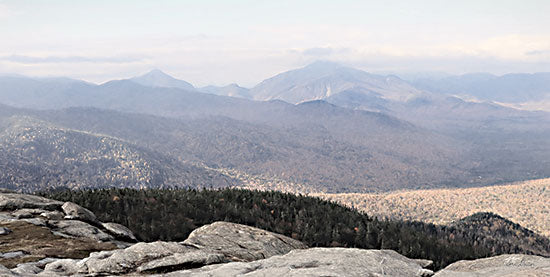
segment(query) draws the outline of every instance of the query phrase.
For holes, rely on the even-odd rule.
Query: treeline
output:
[[[392,249],[410,258],[421,258],[433,260],[435,269],[439,269],[457,260],[478,258],[503,253],[507,251],[533,253],[526,249],[514,247],[515,239],[471,240],[483,236],[474,228],[467,228],[440,226],[418,222],[378,220],[358,211],[327,201],[311,197],[271,191],[255,191],[236,189],[204,190],[188,189],[178,189],[164,190],[105,189],[101,190],[61,191],[41,194],[47,197],[77,203],[91,210],[103,221],[112,221],[128,226],[140,240],[147,241],[163,240],[170,241],[183,241],[191,231],[203,225],[218,221],[226,221],[249,225],[295,238],[311,246],[328,247],[332,246],[351,247],[370,249]],[[550,255],[550,244],[538,246],[540,255]]]

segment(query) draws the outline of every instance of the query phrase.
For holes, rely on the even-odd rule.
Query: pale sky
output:
[[[64,76],[98,82],[135,76],[157,68],[197,86],[237,83],[249,86],[283,71],[303,66],[316,60],[331,60],[372,72],[410,73],[415,72],[444,72],[455,74],[474,72],[506,73],[550,71],[550,1],[542,0],[412,1],[353,1],[293,0],[171,1],[153,0],[149,1],[129,0],[125,1],[75,0],[0,0],[0,74],[14,73],[32,76]]]

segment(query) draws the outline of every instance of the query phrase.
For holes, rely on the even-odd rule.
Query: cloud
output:
[[[550,50],[535,50],[531,51],[525,52],[525,55],[530,56],[545,55],[550,54]]]
[[[332,54],[334,51],[334,49],[329,47],[313,47],[315,48],[304,49],[302,53],[307,56],[326,56]]]
[[[0,3],[0,20],[9,18],[17,15],[21,13],[17,12],[6,5],[7,4]]]
[[[9,56],[0,56],[0,61],[7,61],[16,63],[27,64],[57,63],[114,63],[118,64],[123,63],[130,63],[143,61],[146,58],[142,57],[123,56],[119,57],[95,57],[73,56],[49,56],[43,57],[20,55],[11,55]]]

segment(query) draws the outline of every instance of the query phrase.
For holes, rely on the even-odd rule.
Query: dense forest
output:
[[[289,236],[312,246],[331,246],[354,247],[372,249],[393,249],[408,257],[434,260],[434,268],[439,269],[457,260],[477,258],[506,253],[525,253],[550,256],[550,240],[529,231],[518,225],[501,223],[504,219],[492,214],[485,214],[481,216],[493,219],[487,228],[475,228],[474,224],[481,224],[475,217],[467,219],[464,224],[456,224],[452,226],[441,226],[419,222],[379,220],[359,211],[317,198],[271,191],[254,191],[238,189],[203,190],[191,189],[154,189],[146,190],[124,189],[103,189],[93,190],[42,192],[44,196],[64,201],[72,201],[92,210],[103,221],[112,221],[127,225],[142,241],[153,241],[157,240],[182,241],[197,227],[217,221],[226,221],[249,225]],[[490,232],[495,225],[499,232]]]
[[[311,195],[352,207],[365,212],[372,216],[402,220],[415,220],[437,224],[446,225],[478,212],[490,212],[495,213],[543,236],[550,237],[550,204],[550,178],[546,178],[513,183],[495,186],[468,188],[454,188],[398,191],[387,193],[349,193],[335,194],[323,193]]]

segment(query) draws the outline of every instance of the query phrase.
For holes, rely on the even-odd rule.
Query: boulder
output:
[[[40,209],[31,209],[23,208],[25,209],[20,209],[13,212],[12,213],[13,216],[18,219],[31,218],[35,217],[38,215],[47,211]]]
[[[49,210],[55,210],[59,209],[63,204],[62,202],[41,197],[33,195],[22,194],[14,193],[0,193],[0,211],[13,210],[23,209],[25,208]]]
[[[131,230],[124,226],[120,224],[114,223],[101,223],[102,227],[109,233],[115,237],[117,239],[125,241],[133,241],[133,242],[137,241],[136,237],[134,235]]]
[[[207,266],[197,269],[171,272],[162,276],[278,276],[412,276],[432,276],[433,272],[423,268],[414,260],[401,255],[392,250],[370,250],[347,248],[311,248],[293,250],[287,254],[279,256],[273,256],[267,259],[250,262],[237,262]]]
[[[17,268],[23,268],[26,270],[27,270],[31,269],[36,270],[35,268],[39,268],[41,272],[44,269],[47,264],[60,260],[59,258],[43,258],[43,259],[33,262],[28,262],[20,264],[17,265]]]
[[[121,274],[135,271],[140,266],[151,261],[173,255],[176,253],[185,253],[191,250],[197,250],[183,245],[176,242],[159,242],[145,243],[138,243],[127,248],[109,251],[104,251],[93,253],[90,256],[84,263],[88,269],[88,274],[93,274],[97,275],[106,274]]]
[[[222,253],[229,259],[233,261],[252,261],[267,258],[272,256],[285,254],[294,249],[303,249],[307,247],[303,243],[285,236],[249,226],[239,224],[224,222],[217,222],[203,226],[193,231],[183,243],[194,246],[200,249],[205,249]]]
[[[428,268],[432,266],[433,265],[433,261],[432,260],[422,259],[414,259],[414,261],[416,261],[420,266],[424,268]]]
[[[44,212],[40,214],[40,216],[49,220],[61,220],[64,218],[64,214],[62,212],[56,211],[47,211],[49,212]]]
[[[98,221],[94,213],[89,210],[71,202],[66,202],[62,205],[62,209],[65,214],[65,219],[78,220],[84,221],[92,223],[98,223]]]
[[[470,276],[499,277],[527,276],[534,277],[550,276],[550,258],[546,258],[532,255],[514,254],[510,254],[468,261],[458,261],[448,266],[434,275],[438,277],[455,277]]]
[[[0,235],[6,235],[12,232],[9,228],[4,227],[0,227]]]
[[[0,276],[6,276],[4,277],[13,276],[19,276],[13,272],[9,269],[1,264],[0,265]]]
[[[50,263],[46,265],[43,272],[41,272],[41,275],[49,276],[56,275],[68,276],[78,274],[84,274],[88,271],[82,260],[68,259],[61,259]]]
[[[17,219],[10,213],[12,212],[0,212],[0,222],[11,221]]]
[[[43,269],[39,268],[39,267],[32,263],[26,263],[22,264],[18,264],[16,268],[12,269],[12,272],[17,274],[25,276],[34,275],[39,273],[43,271]]]
[[[46,220],[45,220],[41,218],[26,218],[18,220],[21,221],[25,222],[38,226],[46,226]]]
[[[0,251],[0,258],[4,259],[8,259],[22,257],[27,255],[30,254],[24,251],[19,250],[17,251],[13,251],[2,253]]]
[[[210,253],[206,251],[198,250],[190,250],[189,252],[183,253],[178,253],[159,259],[154,260],[146,263],[137,268],[137,271],[142,273],[153,272],[167,272],[171,271],[201,267],[207,265],[227,262],[227,261],[224,255],[219,253]]]
[[[107,234],[99,229],[85,222],[74,220],[63,220],[57,221],[51,220],[53,221],[48,221],[48,225],[54,234],[59,235],[66,237],[73,237],[80,238],[78,237],[89,238],[98,241],[110,241],[115,239],[111,235]]]

